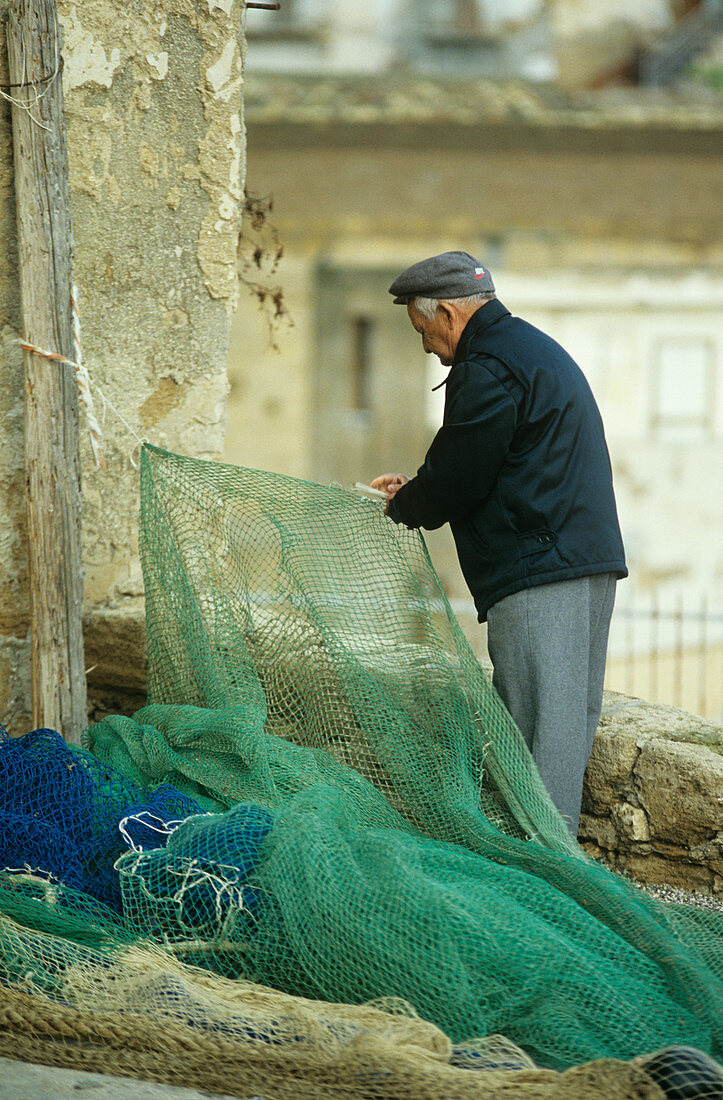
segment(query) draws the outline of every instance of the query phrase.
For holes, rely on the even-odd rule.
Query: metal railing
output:
[[[618,587],[616,605],[611,625],[605,681],[605,689],[640,698],[648,702],[675,706],[715,722],[723,722],[723,613],[711,606],[709,597],[704,594],[667,594],[638,592],[623,581]],[[465,597],[451,600],[452,608],[478,659],[491,673],[491,667],[486,647],[486,631],[479,626],[473,602]]]
[[[648,595],[633,593],[628,597],[618,588],[619,601],[612,619],[606,678],[606,688],[655,702],[670,704],[714,720],[723,718],[723,614],[711,608],[706,594],[694,599],[681,595],[665,598],[653,591]]]

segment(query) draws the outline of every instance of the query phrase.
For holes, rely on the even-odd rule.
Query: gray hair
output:
[[[439,301],[452,301],[456,304],[463,306],[479,304],[494,299],[497,294],[489,293],[480,293],[468,296],[451,299],[443,299],[424,297],[418,297],[413,300],[413,305],[418,312],[428,319],[434,319],[438,308]]]

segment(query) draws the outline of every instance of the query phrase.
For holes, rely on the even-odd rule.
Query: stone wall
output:
[[[662,883],[707,893],[723,893],[723,728],[673,707],[649,705],[638,699],[607,692],[602,717],[586,773],[579,840],[590,853],[645,884]]]
[[[136,436],[194,456],[219,457],[225,424],[229,325],[237,290],[236,256],[243,185],[245,140],[242,112],[242,5],[240,0],[160,0],[154,5],[115,3],[111,0],[59,1],[63,38],[65,108],[75,246],[75,279],[79,289],[84,360],[95,383],[130,427],[108,409],[104,425],[104,471],[94,466],[86,432],[82,437],[86,642],[90,697],[111,693],[116,706],[124,693],[142,690],[142,585],[137,548],[138,474]],[[23,370],[18,340],[21,334],[16,244],[10,106],[0,98],[0,343],[0,718],[16,735],[25,732],[30,722],[28,611],[23,453]],[[0,0],[0,82],[8,82],[4,24],[9,0]],[[96,410],[104,404],[96,391]]]

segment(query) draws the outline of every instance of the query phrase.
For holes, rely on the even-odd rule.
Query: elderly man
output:
[[[468,253],[456,251],[429,258],[403,271],[389,288],[396,304],[404,304],[425,350],[448,367],[443,423],[415,477],[387,473],[371,482],[388,495],[387,514],[395,522],[431,530],[450,523],[463,574],[475,600],[479,621],[488,621],[488,648],[494,668],[493,682],[528,744],[549,793],[575,835],[579,820],[583,777],[600,714],[608,633],[617,579],[627,575],[613,491],[611,467],[599,411],[583,373],[561,346],[531,325],[515,317],[497,300],[490,272]]]

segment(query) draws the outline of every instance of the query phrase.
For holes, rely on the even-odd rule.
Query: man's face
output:
[[[443,365],[450,366],[453,361],[460,333],[456,331],[457,327],[449,312],[442,306],[438,307],[434,317],[430,319],[419,312],[411,301],[406,308],[411,322],[415,330],[421,335],[423,348],[426,353],[437,355]]]

